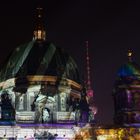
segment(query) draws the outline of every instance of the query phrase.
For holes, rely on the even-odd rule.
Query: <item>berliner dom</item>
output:
[[[114,116],[112,116],[114,120],[114,125],[102,125],[95,121],[95,115],[97,112],[97,108],[95,105],[94,94],[91,81],[91,75],[89,49],[89,42],[86,40],[86,72],[84,76],[87,79],[82,79],[79,73],[78,66],[72,56],[63,49],[47,39],[47,31],[46,29],[44,12],[42,7],[36,7],[35,23],[32,40],[26,43],[24,43],[16,47],[11,53],[0,70],[0,138],[9,139],[37,140],[41,139],[46,140],[117,140],[140,140],[140,129],[139,131],[140,123],[140,67],[133,59],[133,54],[132,50],[128,50],[127,56],[129,61],[120,67],[116,75],[112,95],[114,102]]]
[[[85,125],[94,123],[94,115],[92,106],[89,106],[86,90],[85,91],[80,78],[77,64],[71,56],[61,48],[56,46],[54,43],[48,41],[47,38],[46,28],[44,24],[44,13],[42,7],[38,7],[36,10],[36,14],[35,18],[36,20],[35,27],[33,33],[33,39],[26,43],[20,45],[13,50],[4,64],[0,72],[0,107],[1,111],[0,116],[0,131],[3,137],[10,138],[20,138],[27,139],[25,138],[38,139],[74,139],[76,135],[81,127],[85,127]]]

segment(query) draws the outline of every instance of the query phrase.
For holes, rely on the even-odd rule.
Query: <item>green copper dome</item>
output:
[[[128,62],[128,63],[122,66],[121,67],[118,71],[118,76],[121,77],[134,77],[137,78],[135,77],[139,78],[140,76],[140,69],[139,65],[138,65],[134,62]]]
[[[43,76],[43,75],[52,76],[62,77],[62,76],[66,78],[74,81],[79,83],[80,82],[79,79],[78,69],[76,64],[72,57],[61,49],[52,44],[53,43],[43,42],[31,41],[31,42],[21,45],[14,50],[10,56],[8,60],[5,64],[0,73],[0,81],[4,81],[8,79],[20,76],[40,75]]]

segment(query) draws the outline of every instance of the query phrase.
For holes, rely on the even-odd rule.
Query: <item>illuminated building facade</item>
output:
[[[71,115],[68,113],[70,108],[72,109],[71,112],[73,111],[73,103],[79,102],[81,90],[81,85],[77,82],[79,82],[78,72],[77,67],[73,59],[67,54],[61,51],[61,49],[55,47],[53,44],[44,42],[40,43],[33,41],[29,43],[21,46],[16,49],[11,56],[5,67],[1,72],[1,81],[0,85],[2,90],[1,91],[1,98],[2,104],[9,106],[9,111],[1,105],[2,113],[2,120],[8,119],[13,114],[8,114],[5,112],[6,110],[10,113],[10,111],[14,113],[14,110],[16,110],[15,114],[15,118],[17,122],[34,122],[40,123],[48,121],[57,121],[51,118],[58,117],[59,115],[64,116],[59,112],[65,112],[67,116]],[[45,114],[45,112],[47,116],[47,111],[49,111],[49,120],[42,118]],[[70,117],[74,117],[74,113],[73,115]],[[45,109],[46,107],[46,113]]]
[[[89,116],[89,104],[87,100],[87,95],[86,91],[84,91],[79,78],[78,68],[75,62],[71,56],[63,50],[47,40],[46,37],[46,30],[44,24],[43,10],[40,6],[37,10],[36,20],[37,20],[33,34],[33,40],[27,43],[21,45],[16,48],[11,54],[5,63],[3,67],[0,72],[0,132],[4,137],[25,138],[32,138],[40,139],[38,138],[49,139],[74,139],[78,134],[81,131],[80,128],[84,128],[87,123],[93,123],[94,117],[92,110],[90,112],[90,119]],[[93,135],[90,134],[91,140]],[[88,129],[91,129],[90,124]]]
[[[140,68],[132,59],[132,53],[129,49],[128,54],[128,62],[120,67],[117,74],[118,74],[115,84],[113,92],[114,104],[114,125],[110,126],[103,126],[95,127],[94,129],[94,133],[96,136],[97,140],[139,140],[140,138],[140,91]]]
[[[77,65],[72,57],[62,49],[56,46],[51,42],[46,39],[46,31],[44,23],[43,8],[37,8],[36,23],[33,35],[33,40],[19,46],[13,51],[0,72],[0,138],[34,139],[55,140],[55,139],[62,140],[109,140],[140,139],[140,132],[139,128],[140,120],[140,69],[138,65],[132,61],[132,52],[128,51],[128,63],[124,65],[119,69],[117,78],[113,92],[113,94],[115,109],[114,119],[115,125],[111,126],[99,126],[95,125],[94,117],[98,109],[94,105],[94,94],[91,86],[90,67],[90,59],[89,55],[88,40],[86,43],[86,66],[87,72],[85,85],[81,84]]]
[[[115,123],[118,124],[129,126],[129,125],[131,126],[140,125],[140,67],[133,61],[132,60],[132,51],[131,53],[129,50],[128,55],[129,62],[121,67],[118,72],[118,77],[116,81],[113,95],[114,95],[115,110],[115,114],[114,119]]]

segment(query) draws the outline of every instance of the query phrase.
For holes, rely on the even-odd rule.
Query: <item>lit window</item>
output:
[[[41,37],[42,33],[42,31],[40,30],[38,30],[38,39],[39,39],[43,38]]]

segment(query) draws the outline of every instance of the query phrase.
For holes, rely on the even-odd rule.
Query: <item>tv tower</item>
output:
[[[91,77],[90,64],[89,49],[89,44],[87,40],[86,43],[86,70],[87,74],[85,75],[87,75],[86,82],[86,94],[89,105],[89,109],[92,111],[90,111],[92,115],[91,117],[91,121],[94,121],[94,117],[97,112],[97,108],[94,104],[94,97],[93,99],[94,94],[93,90],[91,86]]]
[[[90,63],[89,50],[89,45],[87,44],[89,44],[87,40],[86,42],[86,65],[87,77],[86,82],[87,90],[87,94],[88,98],[93,98],[93,89],[91,87],[91,77],[90,72],[91,74],[90,69]]]

